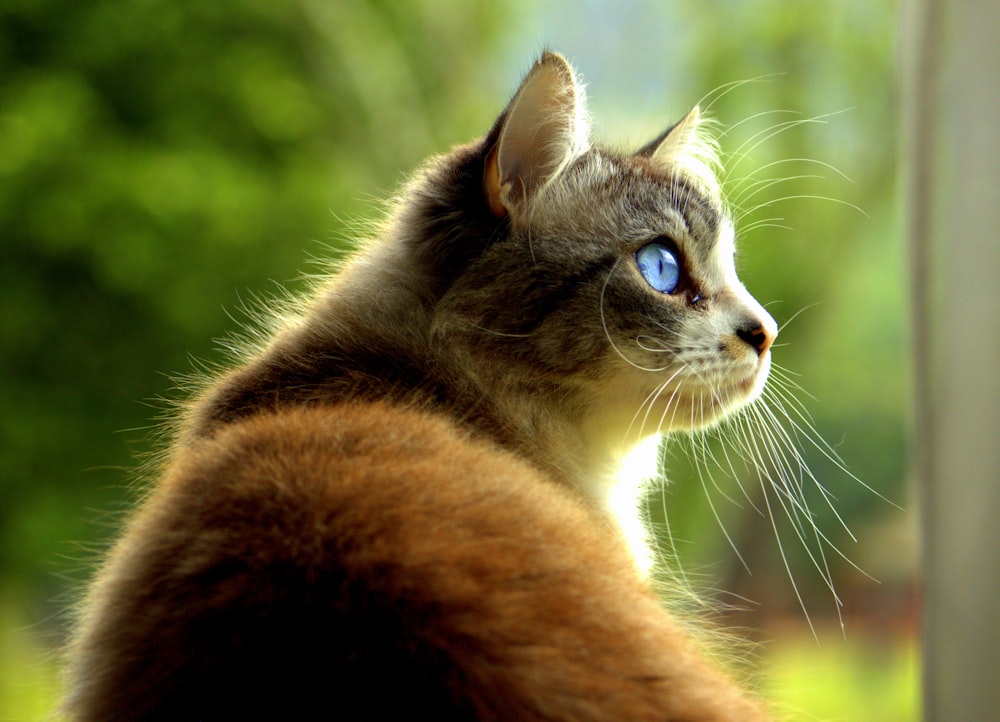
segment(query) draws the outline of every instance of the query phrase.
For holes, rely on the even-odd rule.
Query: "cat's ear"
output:
[[[703,116],[697,104],[685,117],[651,142],[636,152],[636,155],[647,158],[664,171],[672,173],[682,172],[693,179],[701,182],[714,191],[718,190],[716,171],[719,167],[718,146],[708,126],[710,121]]]
[[[483,186],[490,209],[498,217],[521,214],[544,187],[558,176],[571,161],[587,150],[588,132],[583,87],[577,82],[574,71],[567,61],[558,54],[547,52],[532,67],[509,105],[488,137],[492,142],[485,164]]]
[[[700,107],[696,104],[683,119],[676,123],[648,144],[635,153],[638,155],[651,159],[659,165],[668,166],[678,158],[686,154],[696,141],[698,136],[698,126],[702,119]]]

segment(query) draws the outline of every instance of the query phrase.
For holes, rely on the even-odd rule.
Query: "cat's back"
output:
[[[442,417],[383,404],[347,404],[288,410],[249,418],[178,450],[163,483],[130,526],[95,594],[116,616],[96,619],[77,653],[87,678],[74,699],[80,719],[311,718],[338,710],[351,719],[388,719],[416,708],[437,719],[600,719],[598,710],[616,696],[640,719],[662,718],[630,680],[655,670],[662,654],[651,644],[645,660],[633,654],[665,621],[651,596],[638,584],[605,519],[509,453],[465,433]],[[573,538],[571,546],[552,543],[556,538]],[[628,638],[632,654],[618,648]]]
[[[566,60],[548,53],[537,62],[487,137],[427,166],[405,190],[379,238],[355,257],[265,344],[190,400],[160,473],[91,587],[70,652],[66,715],[75,722],[233,719],[468,720],[611,722],[745,722],[768,719],[767,712],[704,656],[655,597],[612,518],[607,496],[623,451],[636,443],[648,418],[708,423],[758,394],[767,372],[773,323],[738,283],[731,259],[731,230],[703,184],[677,161],[696,140],[697,110],[649,146],[628,157],[587,147],[581,88]],[[693,335],[713,337],[709,357],[672,360],[666,352]],[[684,247],[706,272],[682,271]]]

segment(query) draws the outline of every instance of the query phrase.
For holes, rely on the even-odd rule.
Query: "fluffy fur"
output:
[[[674,720],[678,722],[768,719],[763,708],[700,655],[646,586],[606,500],[624,455],[650,434],[709,425],[758,396],[768,373],[775,323],[737,280],[733,264],[733,232],[710,172],[712,156],[696,111],[640,152],[626,156],[588,145],[582,91],[566,61],[551,52],[539,59],[487,137],[430,162],[403,191],[382,231],[260,349],[193,398],[154,490],[132,520],[92,588],[70,656],[69,718],[83,721],[247,718],[383,720],[414,716],[440,720]],[[653,241],[671,248],[680,265],[679,283],[669,294],[652,289],[636,265],[636,252]]]

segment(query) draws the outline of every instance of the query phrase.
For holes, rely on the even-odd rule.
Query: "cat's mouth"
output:
[[[673,398],[673,402],[678,406],[678,411],[673,416],[678,426],[694,428],[709,426],[736,410],[753,402],[762,394],[770,370],[769,355],[764,355],[751,372],[737,377],[706,384],[702,378],[694,383],[682,383]]]
[[[758,387],[762,387],[767,378],[767,372],[763,370],[758,370],[753,374],[735,384],[736,388],[746,393],[751,394],[758,391]]]
[[[765,352],[759,359],[753,372],[735,385],[749,397],[743,403],[747,403],[757,398],[762,392],[767,379],[769,375],[770,367],[771,357],[769,352]]]
[[[725,411],[731,410],[750,402],[758,396],[762,390],[767,374],[756,373],[751,376],[734,382],[716,387],[711,394],[714,405]]]

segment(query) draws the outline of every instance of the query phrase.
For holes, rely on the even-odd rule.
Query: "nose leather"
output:
[[[752,321],[736,329],[736,336],[753,348],[759,357],[765,353],[770,347],[774,340],[775,335],[767,330],[762,323]]]

